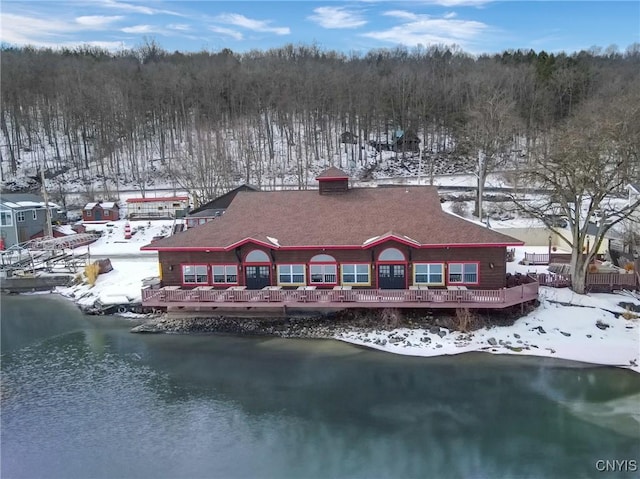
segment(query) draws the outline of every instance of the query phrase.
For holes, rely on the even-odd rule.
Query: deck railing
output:
[[[235,303],[245,303],[249,305],[287,305],[303,303],[315,304],[319,306],[336,303],[349,304],[353,307],[354,303],[375,307],[375,304],[396,304],[400,307],[431,307],[449,307],[460,304],[466,307],[503,307],[538,299],[538,282],[531,282],[514,287],[492,290],[483,290],[460,289],[456,290],[442,289],[407,290],[365,289],[337,290],[326,290],[322,289],[308,290],[214,290],[182,289],[171,287],[156,289],[147,288],[142,290],[142,298],[143,306],[156,307],[185,303],[207,304],[213,306]]]
[[[535,276],[540,286],[546,286],[560,288],[567,287],[571,286],[571,275],[559,274],[554,274],[540,273]]]
[[[632,287],[636,285],[636,276],[631,273],[620,274],[616,273],[589,273],[587,276],[587,285],[597,285],[628,286]]]
[[[541,254],[537,253],[529,253],[525,252],[524,260],[524,264],[535,265],[545,265],[549,264],[550,256],[548,253]]]

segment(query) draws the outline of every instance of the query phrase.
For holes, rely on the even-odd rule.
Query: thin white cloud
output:
[[[168,23],[167,28],[173,30],[183,32],[191,31],[192,29],[191,25],[185,24],[169,24]]]
[[[424,0],[419,3],[423,3],[448,7],[473,6],[479,6],[494,2],[494,0]]]
[[[49,17],[45,18],[7,13],[1,12],[0,17],[0,23],[2,27],[0,31],[0,41],[11,44],[41,46],[46,47],[65,46],[71,42],[75,44],[90,44],[90,41],[78,42],[68,38],[79,32],[103,31],[108,24],[121,19],[117,17],[109,17],[87,16],[66,20]]]
[[[157,33],[161,33],[163,30],[156,26],[145,24],[137,25],[129,27],[125,27],[121,29],[122,32],[127,33],[138,34]]]
[[[79,24],[84,26],[93,27],[103,27],[109,24],[123,19],[123,16],[102,16],[95,15],[91,16],[84,16],[76,17],[75,21]]]
[[[99,6],[130,12],[139,13],[147,15],[163,14],[183,17],[185,15],[178,12],[153,8],[147,6],[134,3],[127,3],[114,0],[100,0]]]
[[[355,28],[365,25],[367,22],[360,13],[348,10],[343,7],[319,7],[314,9],[314,14],[306,18],[320,25],[321,27],[329,29]]]
[[[5,13],[0,13],[0,22],[3,26],[0,30],[0,38],[2,42],[21,45],[27,44],[36,45],[44,38],[60,35],[69,30],[70,25],[66,22],[63,22],[52,19],[45,20],[34,17],[30,17]]]
[[[100,4],[101,6],[130,12],[140,13],[148,15],[152,15],[157,12],[153,9],[142,5],[131,4],[117,1],[113,0],[103,0]]]
[[[447,19],[451,19],[457,17],[457,13],[455,12],[449,12],[445,14],[444,13],[443,18]]]
[[[406,11],[402,10],[391,10],[383,13],[383,15],[388,16],[395,17],[400,19],[411,20],[415,20],[419,18],[418,15],[411,12]]]
[[[243,36],[241,32],[232,29],[216,26],[209,26],[209,30],[215,33],[233,38],[235,40],[239,41],[243,39]]]
[[[286,35],[290,34],[290,29],[287,27],[273,27],[269,25],[272,21],[259,20],[251,19],[240,14],[228,13],[218,15],[214,19],[215,22],[232,25],[254,31],[258,32],[271,33],[278,35]]]
[[[176,25],[167,25],[166,27],[158,25],[142,24],[121,28],[120,31],[129,34],[145,35],[148,34],[158,34],[164,36],[176,36],[184,38],[194,39],[197,38],[184,33],[191,28],[183,28],[188,26],[178,24],[176,29]]]
[[[398,10],[385,12],[384,15],[397,18],[403,22],[386,30],[374,31],[363,34],[364,36],[381,41],[409,46],[436,44],[454,44],[469,48],[469,43],[489,30],[489,26],[481,22],[470,20],[463,20],[448,18],[438,18],[423,14],[419,14]]]

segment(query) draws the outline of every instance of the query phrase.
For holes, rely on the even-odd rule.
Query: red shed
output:
[[[87,203],[83,209],[82,213],[83,221],[92,222],[100,222],[105,223],[111,221],[117,221],[120,217],[119,205],[115,202],[106,202],[100,201],[98,202]]]

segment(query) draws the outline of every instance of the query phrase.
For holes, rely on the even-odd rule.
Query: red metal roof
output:
[[[216,220],[145,246],[146,250],[228,250],[251,241],[274,249],[339,248],[365,249],[386,240],[401,241],[418,248],[511,246],[522,245],[521,241],[443,211],[441,207],[436,187],[426,186],[407,187],[356,188],[340,195],[321,195],[316,191],[239,192],[223,216]]]
[[[125,201],[128,203],[133,203],[154,202],[177,201],[188,201],[189,198],[186,196],[176,196],[172,197],[165,197],[143,198],[130,198]]]

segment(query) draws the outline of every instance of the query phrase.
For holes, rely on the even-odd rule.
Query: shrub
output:
[[[98,276],[100,267],[98,263],[99,262],[95,262],[86,266],[85,267],[85,276],[86,274],[88,284],[92,286],[94,285]]]
[[[454,325],[454,329],[466,333],[471,331],[477,329],[478,325],[478,319],[477,315],[467,308],[457,308],[455,312],[455,316],[453,319]]]
[[[453,213],[459,216],[466,216],[467,214],[467,207],[466,203],[460,200],[457,200],[453,202],[451,209]]]
[[[392,308],[384,308],[380,313],[380,325],[386,328],[390,328],[394,329],[400,326],[402,317],[402,313],[398,309]]]

